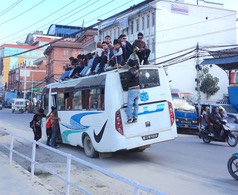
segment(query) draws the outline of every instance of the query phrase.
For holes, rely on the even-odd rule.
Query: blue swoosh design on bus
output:
[[[70,124],[62,124],[61,122],[61,125],[72,130],[77,130],[81,129],[80,130],[86,129],[90,126],[86,126],[81,124],[81,120],[84,116],[89,115],[95,114],[99,114],[101,112],[89,112],[85,113],[82,113],[73,115],[70,119]]]
[[[165,104],[159,104],[155,107],[157,108],[154,110],[149,111],[148,108],[148,106],[144,106],[143,108],[143,112],[138,113],[138,115],[152,114],[153,113],[160,112],[164,111],[164,108]]]
[[[69,143],[68,138],[69,135],[73,133],[76,133],[83,132],[87,131],[90,126],[88,126],[81,124],[81,119],[85,116],[87,115],[98,114],[102,112],[88,112],[86,113],[82,113],[73,115],[70,119],[70,124],[65,124],[61,123],[61,125],[67,128],[69,130],[65,130],[62,134],[62,139],[64,143]]]

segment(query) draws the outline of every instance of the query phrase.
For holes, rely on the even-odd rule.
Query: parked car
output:
[[[175,112],[176,124],[178,128],[183,128],[192,129],[197,131],[198,129],[198,115],[195,106],[190,103],[187,101],[183,99],[173,99],[173,103]]]
[[[15,98],[17,99],[13,99],[12,108],[12,112],[13,114],[16,110],[17,111],[21,113],[24,113],[25,112],[27,107],[26,108],[27,103],[29,100],[21,98]]]

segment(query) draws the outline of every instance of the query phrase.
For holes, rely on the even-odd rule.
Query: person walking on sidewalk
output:
[[[36,113],[33,117],[32,123],[33,121],[33,123],[32,127],[34,135],[34,140],[37,141],[40,139],[41,139],[42,135],[42,131],[41,127],[42,123],[42,118],[47,116],[44,114],[44,110],[43,109],[39,109],[37,113],[37,115]],[[37,148],[40,146],[36,145]]]

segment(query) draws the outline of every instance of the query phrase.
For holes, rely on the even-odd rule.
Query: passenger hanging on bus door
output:
[[[130,67],[128,71],[127,78],[128,89],[128,93],[127,112],[127,123],[130,123],[137,122],[138,114],[138,104],[140,91],[139,78],[139,65],[137,65],[136,61],[130,59],[128,62],[128,66]]]
[[[52,129],[52,133],[50,141],[50,146],[56,148],[60,147],[59,146],[59,145],[56,144],[57,136],[58,138],[59,128],[59,124],[60,118],[58,117],[58,113],[57,108],[52,108],[51,119]]]

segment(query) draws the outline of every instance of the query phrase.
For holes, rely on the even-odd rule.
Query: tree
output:
[[[201,85],[200,86],[200,91],[204,93],[205,94],[207,99],[209,99],[209,97],[217,93],[220,89],[219,85],[218,87],[219,78],[215,77],[214,77],[209,73],[209,69],[210,68],[207,67],[203,68],[202,73],[200,76]]]

